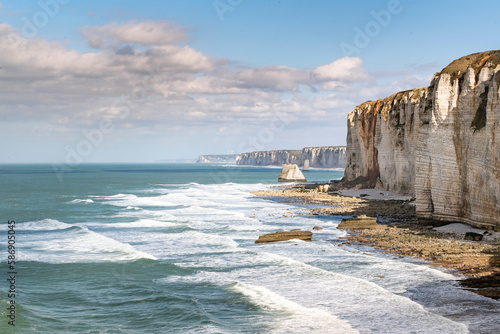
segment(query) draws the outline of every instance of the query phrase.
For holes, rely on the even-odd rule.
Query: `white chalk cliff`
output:
[[[479,227],[500,229],[500,51],[488,51],[457,59],[435,76],[428,87],[397,93],[385,99],[363,103],[348,115],[347,158],[345,180],[350,181],[358,179],[391,191],[414,195],[416,199],[416,210],[419,218],[428,219],[465,222]]]
[[[261,151],[239,154],[235,162],[240,165],[245,165],[268,166],[272,165],[276,166],[280,166],[284,164],[298,164],[300,167],[304,165],[305,160],[309,160],[310,167],[323,168],[344,168],[346,164],[346,146],[326,146],[322,147],[312,147],[304,148],[301,150],[283,150]]]
[[[197,161],[197,163],[235,163],[236,161],[237,155],[235,154],[213,154],[209,155],[200,155]]]
[[[319,168],[344,168],[346,164],[346,146],[325,146],[323,147],[311,147],[303,148],[301,154],[301,165],[304,165],[305,160],[309,160],[309,166]]]
[[[236,164],[241,165],[268,166],[280,166],[290,164],[296,164],[300,163],[300,150],[273,150],[271,151],[261,151],[239,154],[236,159]]]

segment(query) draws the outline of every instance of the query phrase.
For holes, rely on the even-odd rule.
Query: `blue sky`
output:
[[[309,146],[345,145],[347,114],[362,102],[385,97],[401,90],[427,86],[432,76],[453,60],[467,54],[499,48],[499,3],[492,1],[421,1],[411,0],[365,1],[231,0],[209,1],[84,1],[70,0],[0,1],[0,78],[2,85],[0,109],[0,126],[3,136],[0,146],[0,162],[58,162],[70,165],[86,162],[150,162],[168,159],[194,158],[201,154],[241,152],[274,149],[298,149]]]

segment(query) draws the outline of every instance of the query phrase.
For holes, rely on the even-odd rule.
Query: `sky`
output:
[[[105,162],[152,162],[176,159],[194,159],[201,154],[225,154],[277,149],[300,149],[304,147],[345,145],[347,130],[347,114],[362,102],[386,97],[403,90],[427,86],[433,75],[455,59],[476,52],[500,49],[499,21],[500,3],[496,1],[359,0],[355,1],[243,0],[86,1],[76,0],[0,1],[0,163],[54,163],[70,167],[82,163]]]

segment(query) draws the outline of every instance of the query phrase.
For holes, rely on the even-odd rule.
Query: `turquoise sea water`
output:
[[[396,259],[367,248],[339,245],[345,232],[336,229],[341,217],[308,216],[303,207],[254,197],[250,192],[276,185],[279,169],[271,168],[186,164],[79,165],[58,176],[50,165],[0,165],[1,208],[0,253],[0,333],[468,333],[500,333],[498,318],[500,303],[460,289],[453,274],[427,266],[418,261]],[[8,220],[15,220],[16,242],[16,327],[8,325],[9,313],[7,247]],[[296,228],[311,230],[312,226],[321,226],[310,243],[298,241],[259,245],[253,244],[260,234]],[[343,172],[329,170],[313,170],[305,175],[309,180],[324,181],[340,178]]]

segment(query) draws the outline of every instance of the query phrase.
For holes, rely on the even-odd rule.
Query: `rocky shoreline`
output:
[[[383,228],[369,229],[354,232],[349,235],[343,245],[357,243],[371,246],[400,257],[407,256],[425,259],[432,265],[454,269],[469,278],[459,281],[463,287],[484,296],[500,300],[500,239],[491,237],[485,241],[469,241],[463,240],[463,236],[444,232],[431,223],[427,222],[423,225],[416,219],[414,203],[407,199],[401,200],[393,199],[389,200],[362,198],[358,197],[344,196],[339,193],[327,193],[321,192],[321,186],[309,189],[299,185],[278,188],[271,190],[252,192],[257,196],[264,197],[283,202],[305,204],[321,204],[321,207],[312,208],[308,209],[311,215],[368,216],[377,217]]]

